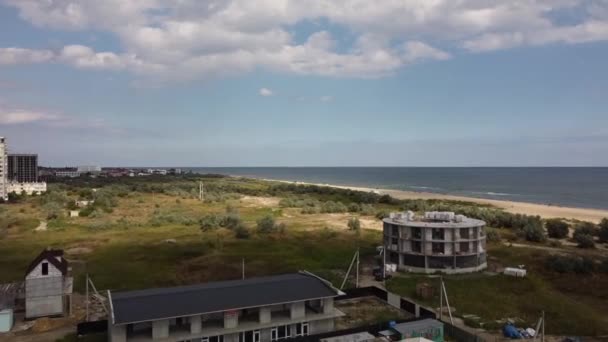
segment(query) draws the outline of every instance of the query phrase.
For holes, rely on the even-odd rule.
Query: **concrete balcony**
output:
[[[299,318],[292,319],[290,311],[285,310],[272,313],[271,321],[267,323],[262,323],[258,320],[245,319],[240,319],[237,326],[233,328],[224,328],[222,321],[204,322],[203,320],[200,332],[193,334],[188,326],[183,326],[177,327],[173,326],[169,327],[169,336],[153,339],[153,341],[166,342],[172,342],[199,338],[205,336],[215,336],[269,328],[284,325],[328,319],[332,319],[344,316],[346,315],[339,310],[332,307],[327,313],[323,312],[319,312],[306,307],[303,316]],[[128,334],[127,341],[150,341],[153,333],[151,329]]]

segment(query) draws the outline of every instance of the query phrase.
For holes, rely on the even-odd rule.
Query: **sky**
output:
[[[608,0],[599,0],[241,0],[0,0],[0,136],[6,136],[11,153],[39,153],[40,164],[54,166],[91,164],[111,166],[608,166]]]

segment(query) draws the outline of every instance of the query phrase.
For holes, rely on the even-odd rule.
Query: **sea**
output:
[[[608,209],[608,167],[209,167],[181,168],[197,173],[210,173],[257,178],[339,185],[436,193],[490,199],[494,199],[572,207]]]

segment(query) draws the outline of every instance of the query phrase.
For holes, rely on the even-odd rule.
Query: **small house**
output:
[[[41,252],[30,264],[26,271],[25,280],[25,317],[29,319],[38,317],[63,315],[68,304],[68,299],[72,292],[72,279],[69,275],[69,270],[68,263],[63,256],[63,250],[46,249]]]

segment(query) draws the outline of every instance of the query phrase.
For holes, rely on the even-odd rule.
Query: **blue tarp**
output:
[[[520,333],[514,325],[510,324],[506,324],[503,328],[503,335],[508,338],[515,339],[521,339],[522,337]]]

